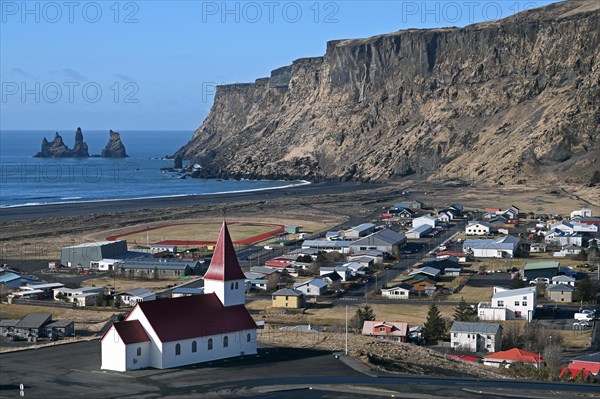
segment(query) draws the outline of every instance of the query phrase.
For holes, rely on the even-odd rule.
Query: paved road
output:
[[[481,398],[480,390],[486,398],[499,398],[507,394],[516,397],[566,397],[566,391],[588,394],[597,393],[597,386],[593,385],[507,381],[490,381],[467,378],[453,378],[410,376],[368,376],[349,367],[330,353],[305,349],[261,349],[259,357],[167,370],[145,370],[126,373],[105,372],[100,370],[100,342],[93,341],[0,355],[0,398],[13,398],[19,396],[19,384],[24,384],[26,398],[164,398],[232,397],[357,398],[374,395],[380,395],[417,398],[425,397]]]
[[[137,199],[91,202],[74,202],[70,203],[0,208],[0,222],[53,217],[87,215],[91,213],[99,214],[106,213],[173,207],[182,207],[203,204],[222,204],[226,202],[261,201],[291,197],[300,198],[308,196],[352,192],[363,189],[381,187],[381,184],[350,182],[322,182],[297,187],[248,192],[184,196],[178,197]]]

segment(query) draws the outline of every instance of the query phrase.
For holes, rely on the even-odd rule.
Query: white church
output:
[[[102,361],[101,368],[106,370],[125,371],[150,367],[160,369],[169,368],[257,353],[256,334],[256,325],[245,306],[245,277],[240,267],[226,223],[223,223],[210,266],[204,278],[204,294],[138,303],[122,322],[114,322],[101,339]]]

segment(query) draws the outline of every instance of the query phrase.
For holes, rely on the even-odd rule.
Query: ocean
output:
[[[55,203],[179,196],[261,190],[306,184],[300,181],[263,181],[177,178],[177,173],[164,173],[159,169],[173,166],[173,160],[160,159],[172,154],[191,138],[192,131],[119,131],[129,157],[124,159],[109,159],[92,157],[85,159],[53,159],[32,157],[40,150],[43,137],[53,141],[55,131],[25,131],[1,130],[0,135],[0,207],[9,207]],[[90,155],[99,154],[109,141],[109,131],[87,131],[83,129],[84,140],[88,145]],[[66,145],[72,148],[74,143],[75,129],[58,131]]]

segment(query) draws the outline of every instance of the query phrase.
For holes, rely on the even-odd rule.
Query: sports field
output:
[[[157,244],[186,246],[211,245],[215,244],[221,227],[221,222],[201,222],[197,223],[185,223],[171,224],[149,227],[144,229],[136,230],[106,237],[110,241],[120,239],[126,239],[130,244],[147,245]],[[283,225],[252,222],[228,222],[228,227],[234,244],[241,245],[246,245],[253,244],[272,239],[285,231]]]

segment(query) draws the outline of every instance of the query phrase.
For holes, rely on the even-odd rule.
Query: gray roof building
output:
[[[477,333],[480,334],[495,334],[501,330],[502,326],[497,323],[468,322],[454,322],[449,332]]]
[[[16,328],[34,329],[39,328],[52,321],[52,314],[37,314],[28,314],[15,325]]]

